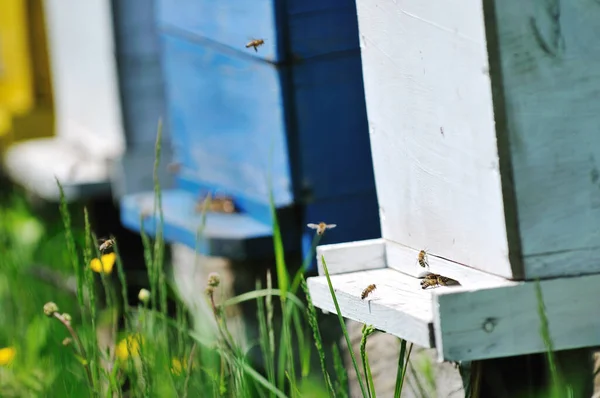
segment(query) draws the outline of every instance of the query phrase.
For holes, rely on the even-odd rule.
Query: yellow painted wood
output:
[[[0,15],[0,152],[3,152],[12,142],[53,135],[54,127],[53,103],[44,14],[41,0],[2,0],[2,11]]]

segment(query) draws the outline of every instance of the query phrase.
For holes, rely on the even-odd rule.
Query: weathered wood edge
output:
[[[433,316],[435,335],[435,344],[438,349],[438,360],[459,361],[495,358],[542,352],[546,351],[540,331],[540,317],[535,282],[513,282],[507,281],[504,286],[477,290],[466,288],[436,292],[433,297]],[[600,275],[549,280],[540,282],[546,314],[548,320],[551,339],[555,350],[573,349],[600,345],[600,318],[593,316],[600,298]]]
[[[321,256],[325,258],[329,274],[331,275],[375,269],[386,268],[385,240],[381,238],[374,239],[343,243],[324,245],[317,247],[317,263],[319,275],[324,275],[323,266]]]

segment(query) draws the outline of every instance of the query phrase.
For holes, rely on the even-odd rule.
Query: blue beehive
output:
[[[176,177],[176,189],[163,191],[164,236],[167,241],[185,243],[205,254],[241,258],[272,252],[272,223],[269,204],[269,173],[275,203],[284,231],[290,231],[287,249],[309,248],[314,231],[306,228],[306,223],[325,221],[339,226],[326,234],[323,244],[380,237],[379,222],[364,97],[355,2],[351,0],[278,2],[269,0],[235,1],[197,0],[158,0],[158,24],[162,47],[162,59],[174,156],[180,167]],[[195,242],[202,215],[195,209],[200,195],[208,190],[231,195],[241,214],[208,213],[201,241]],[[127,196],[121,202],[123,224],[130,228],[140,230],[140,216],[153,208],[153,193],[146,192]],[[264,44],[256,50],[244,46],[252,39],[264,39]],[[144,230],[154,233],[156,219],[144,220]]]

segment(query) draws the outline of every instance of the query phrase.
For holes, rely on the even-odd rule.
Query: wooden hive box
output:
[[[114,50],[112,18],[110,2],[99,0],[83,2],[75,1],[45,0],[44,7],[55,109],[55,137],[39,138],[17,143],[7,150],[3,160],[9,177],[43,199],[54,201],[60,197],[55,178],[59,179],[63,185],[67,200],[109,194],[109,161],[122,154],[125,146]]]
[[[551,334],[556,350],[600,345],[599,320],[589,318],[590,307],[600,299],[600,290],[595,287],[600,280],[600,176],[598,164],[600,157],[600,103],[597,99],[600,86],[600,48],[595,41],[600,33],[600,8],[582,0],[565,3],[524,3],[514,0],[431,1],[358,0],[357,5],[368,118],[383,239],[323,246],[317,251],[326,261],[344,315],[427,347],[437,347],[440,360],[468,360],[509,356],[544,351],[534,279],[539,277]],[[422,291],[417,277],[424,270],[417,263],[418,252],[426,249],[431,271],[456,279],[463,285]],[[324,276],[308,279],[315,306],[335,311]],[[370,282],[378,285],[372,299],[361,300],[360,293]]]
[[[346,213],[345,228],[328,235],[331,242],[380,237],[362,80],[356,9],[353,1],[337,0],[328,2],[306,1],[241,0],[233,2],[205,0],[159,0],[157,10],[169,122],[173,143],[176,188],[163,191],[164,235],[166,241],[181,243],[206,255],[242,259],[273,254],[272,217],[269,198],[269,172],[271,176],[273,197],[289,252],[310,248],[313,233],[305,225]],[[123,224],[134,230],[141,230],[140,216],[153,207],[154,192],[146,191],[125,196],[121,202]],[[208,192],[231,198],[240,212],[234,214],[208,213],[200,242],[197,236],[203,219],[197,205]],[[144,230],[152,234],[156,231],[157,218],[150,216],[143,223]],[[264,44],[256,49],[245,47],[252,39],[264,39]]]

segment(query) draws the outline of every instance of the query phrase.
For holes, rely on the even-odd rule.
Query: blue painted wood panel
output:
[[[356,8],[354,0],[332,0],[328,1],[288,1],[287,16],[287,30],[289,37],[289,50],[296,60],[300,61],[333,53],[355,51],[359,55],[358,26]]]
[[[202,40],[206,44],[212,42],[227,47],[252,54],[262,58],[275,61],[281,58],[277,53],[277,39],[276,18],[273,0],[163,0],[157,0],[159,25],[163,30],[167,29],[179,30],[195,36],[197,40]],[[265,44],[260,47],[260,51],[255,53],[254,49],[246,49],[244,45],[254,38],[261,38],[266,39]]]
[[[177,159],[182,165],[181,176],[189,181],[198,181],[198,189],[206,184],[232,195],[238,196],[268,205],[268,179],[269,167],[273,172],[273,188],[275,203],[279,206],[289,205],[293,202],[292,186],[285,133],[282,96],[277,69],[271,64],[232,53],[223,53],[213,48],[168,35],[163,35],[165,73],[168,78],[167,95],[172,130],[177,132],[173,137],[173,145]]]
[[[358,48],[358,34],[356,9],[354,0],[305,1],[243,0],[230,1],[214,0],[158,0],[159,22],[162,29],[192,35],[196,40],[216,43],[240,51],[244,51],[263,59],[278,63],[288,61],[309,58],[335,52],[347,51]],[[245,49],[244,45],[252,38],[265,39],[265,43],[256,54],[252,49]]]
[[[311,201],[366,192],[374,192],[375,188],[362,77],[361,55],[357,53],[341,57],[333,56],[316,59],[295,65],[293,69],[293,85],[290,90],[294,100],[297,124],[302,191],[307,200]]]

